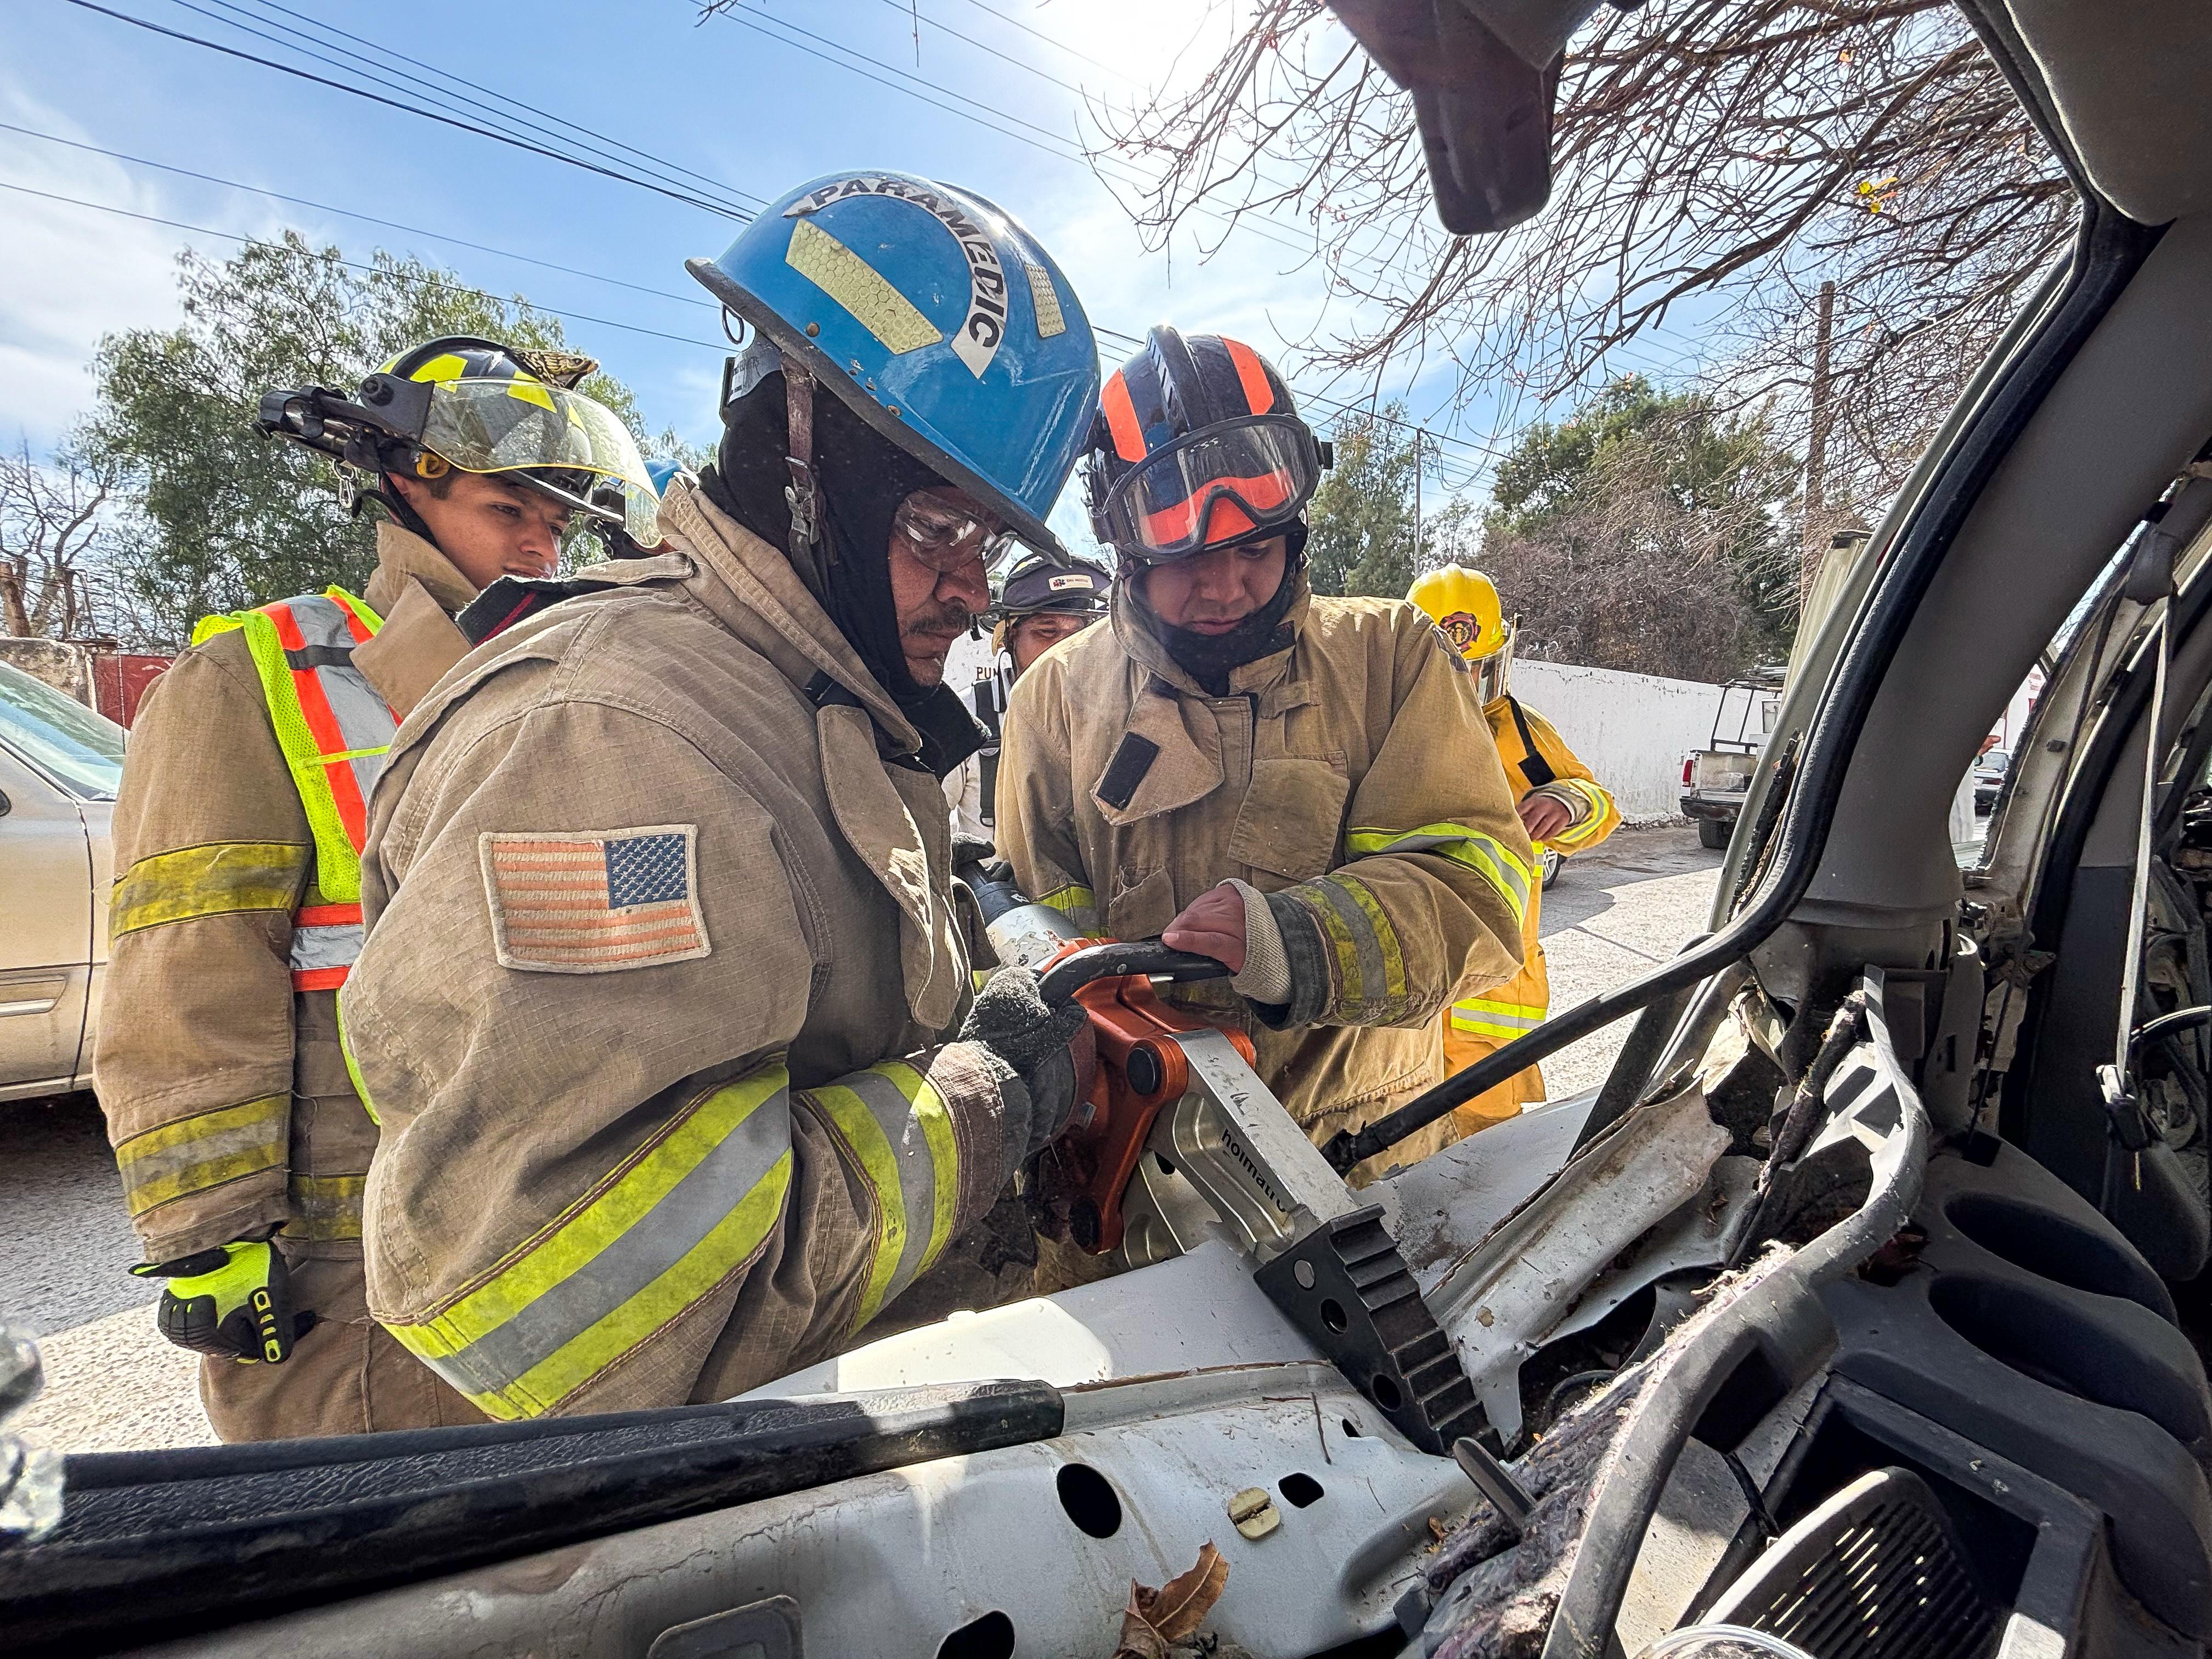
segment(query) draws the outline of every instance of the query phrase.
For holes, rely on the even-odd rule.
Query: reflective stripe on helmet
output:
[[[1269,413],[1273,405],[1274,398],[1264,364],[1256,353],[1240,341],[1223,337],[1221,342],[1236,369],[1250,413],[1255,415]]]
[[[1133,404],[1125,373],[1118,370],[1102,386],[1101,404],[1117,455],[1131,464],[1143,459],[1147,453],[1146,439]]]

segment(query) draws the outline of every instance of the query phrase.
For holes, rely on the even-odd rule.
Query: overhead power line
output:
[[[915,0],[881,0],[903,15],[912,15],[936,29],[1032,76],[1082,96],[1086,94],[1086,89],[1028,61],[963,32],[934,17],[920,13]]]
[[[535,313],[574,322],[659,338],[720,354],[726,352],[726,343],[706,341],[627,322],[502,295],[468,284],[344,258],[322,251],[277,242],[56,192],[0,179],[0,190],[235,243],[289,258],[321,261],[386,279],[444,291],[467,295],[498,306],[516,304]],[[1321,398],[1308,398],[1305,402],[1330,404],[1341,413],[1420,434],[1425,439],[1475,450],[1490,457],[1503,452],[1440,434],[1370,408]],[[1427,465],[1427,472],[1458,489],[1471,489],[1481,482],[1479,471],[1472,468],[1455,477],[1435,460]],[[541,264],[548,263],[482,245],[466,244],[488,252]],[[377,219],[378,223],[436,240],[439,234]],[[711,305],[660,290],[643,289],[669,299]],[[75,146],[122,160],[133,159],[80,143]],[[216,184],[229,184],[205,174],[191,173],[187,175]],[[24,132],[32,137],[47,137],[9,125],[6,131]],[[324,209],[351,217],[368,218],[336,209]],[[253,186],[231,185],[240,190],[252,191]],[[164,168],[168,171],[183,173],[183,169]],[[275,192],[256,191],[274,197]],[[640,286],[623,283],[624,288]],[[275,199],[298,199],[276,196]],[[1114,331],[1094,330],[1102,334]]]
[[[520,303],[529,310],[568,320],[603,326],[720,352],[727,349],[725,345],[629,323],[515,300],[464,283],[388,269],[234,233],[1,180],[0,190],[260,248],[289,257],[330,259],[343,267],[384,277],[471,295],[501,306]]]
[[[600,165],[592,161],[550,149],[512,131],[505,131],[485,126],[476,121],[462,118],[449,112],[424,109],[416,105],[385,97],[363,88],[333,81],[294,65],[287,64],[181,31],[168,28],[97,3],[95,0],[69,0],[79,7],[182,42],[197,46],[290,75],[310,82],[347,93],[381,104],[498,141],[524,150],[583,168],[599,175],[650,190],[662,196],[705,208],[709,211],[744,222],[752,216],[752,210],[700,198],[696,192],[670,188],[667,185],[637,176],[632,170]],[[390,52],[360,36],[326,27],[309,19],[302,19],[327,33],[339,34],[347,39],[359,41],[383,55],[448,80],[475,87],[509,104],[516,101],[489,89],[416,59]],[[642,156],[663,169],[672,168],[684,172],[694,172],[665,158],[624,143],[619,146],[636,155]],[[836,67],[857,73],[866,73],[793,41],[781,40],[782,44],[791,46]],[[1302,251],[1279,236],[1269,234],[1261,228],[1267,222],[1263,219],[1243,220],[1264,239],[1296,251]],[[263,5],[289,16],[298,17],[301,15],[276,3],[276,0],[258,0]],[[214,15],[188,0],[174,0],[177,3],[205,16]],[[346,67],[311,51],[308,55],[330,66]],[[1236,216],[1209,213],[1211,216],[1233,225],[1237,221]],[[287,28],[283,25],[275,25],[295,38],[294,42],[278,44],[295,44],[301,37],[298,31]],[[1065,155],[1057,151],[1048,151],[1066,160],[1082,161],[1081,155]],[[216,0],[216,3],[234,11],[238,9],[229,0]],[[272,37],[256,30],[247,30],[260,39],[270,40]],[[739,191],[735,193],[750,196],[764,204],[766,199],[747,192]],[[1447,439],[1442,434],[1435,434],[1443,441],[1462,442],[1466,441]],[[890,65],[880,65],[896,74],[905,74]],[[836,47],[851,56],[862,57],[847,48]],[[751,25],[751,18],[738,17],[738,21]],[[1338,407],[1350,409],[1354,405],[1338,404]],[[245,28],[243,24],[231,23],[231,27]],[[1006,134],[1018,140],[1022,135]],[[393,86],[393,82],[384,81],[381,84]],[[483,108],[481,100],[471,100]],[[904,88],[894,88],[899,90],[911,90]],[[867,76],[874,81],[879,77]],[[820,36],[809,36],[820,40]],[[994,11],[992,15],[1004,16]],[[295,47],[305,52],[306,47]],[[611,143],[620,141],[606,140]],[[873,63],[874,59],[863,59]],[[933,101],[924,98],[925,102]]]
[[[901,93],[1052,156],[1103,173],[1107,164],[1089,155],[1075,142],[972,97],[769,15],[734,8],[714,14],[840,70]],[[1256,211],[1242,215],[1202,207],[1203,215],[1232,230],[1241,225],[1255,236],[1308,258],[1316,252],[1296,230]],[[1113,163],[1114,174],[1125,183],[1148,190],[1158,182],[1137,167],[1117,160]],[[997,125],[992,116],[1018,123],[1044,137],[1033,137]],[[917,86],[972,106],[964,110],[939,101]],[[822,47],[859,61],[849,64],[828,56]],[[1370,275],[1386,269],[1370,261]],[[804,40],[792,40],[777,29],[804,37]],[[873,71],[877,69],[899,79],[889,80]]]
[[[360,222],[702,309],[720,310],[716,301],[635,283],[377,216],[369,215],[6,123],[0,123],[0,130],[134,166],[156,170],[246,194],[252,194]],[[704,341],[613,319],[598,317],[497,295],[479,288],[337,258],[342,267],[471,295],[499,304],[520,303],[549,315],[721,351],[727,343]],[[332,257],[317,250],[291,248],[289,245],[2,180],[0,189],[292,256],[322,259]],[[1499,453],[1495,449],[1394,417],[1370,407],[1306,393],[1300,402],[1419,433],[1434,443],[1463,448],[1486,459]],[[1094,325],[1094,335],[1135,348],[1144,343],[1139,337]],[[1432,462],[1431,473],[1443,476]]]
[[[159,171],[243,193],[246,193],[502,258],[560,273],[710,310],[719,310],[717,302],[701,295],[687,295],[639,283],[472,240],[213,175],[6,123],[0,123],[0,130],[138,167]]]
[[[967,0],[967,3],[1055,49],[1102,70],[1126,82],[1134,82],[1134,77],[1014,17],[982,0]]]
[[[343,30],[271,0],[258,0],[265,10],[281,13],[330,36],[353,42],[383,58],[485,94],[500,104],[520,112],[526,125],[537,126],[544,111],[462,76],[382,46],[367,37]],[[700,184],[764,207],[769,198],[728,185],[724,181],[665,156],[637,148],[619,138],[564,118],[551,118],[566,128],[624,152],[657,167],[697,180]],[[231,10],[228,0],[217,0]]]
[[[695,191],[672,189],[649,178],[640,178],[633,169],[601,166],[591,161],[551,149],[508,131],[501,131],[446,112],[423,109],[417,106],[397,100],[287,64],[279,63],[222,44],[131,16],[90,0],[70,0],[71,4],[187,44],[192,44],[303,79],[310,82],[355,95],[501,142],[531,153],[578,167],[599,175],[652,191],[656,194],[705,208],[725,217],[743,221],[752,216],[750,210],[734,207],[726,203],[702,199]],[[99,146],[79,146],[135,165],[152,167],[183,176],[192,177],[225,187],[268,195],[276,199],[292,201],[319,211],[329,212],[418,235],[430,237],[500,257],[514,258],[541,268],[626,288],[658,297],[677,300],[683,303],[702,306],[711,303],[590,271],[458,237],[451,237],[393,221],[324,204],[313,203],[204,174],[142,158],[124,156],[116,152],[99,150]],[[1309,393],[1303,399],[1309,404],[1363,417],[1369,417],[1407,431],[1418,431],[1443,445],[1465,451],[1479,460],[1486,460],[1499,453],[1494,447],[1433,431],[1420,425],[1387,416],[1370,404],[1362,404]],[[516,101],[496,91],[418,59],[390,52],[363,37],[321,24],[271,0],[258,0],[264,8],[308,24],[325,33],[358,42],[380,55],[443,79],[470,87],[511,106]],[[574,129],[642,159],[659,170],[665,179],[673,171],[704,179],[706,176],[665,158],[591,129],[580,127]],[[260,39],[307,51],[297,44],[303,38],[299,32],[281,24],[273,25],[295,39],[288,41],[225,19],[216,18],[214,14],[188,0],[175,0],[178,3],[201,15],[239,27]],[[629,331],[673,339],[683,338],[659,331],[606,319],[583,318],[580,314],[554,313],[547,307],[550,314],[576,314],[580,320],[593,321]],[[245,242],[253,242],[252,238],[233,237],[231,234],[185,225],[179,222],[161,220],[152,216],[134,216],[155,222]],[[1118,338],[1133,346],[1141,343],[1137,337],[1103,328],[1097,331],[1100,335]],[[490,118],[500,118],[503,113],[481,100],[472,98],[465,101],[490,112]],[[347,69],[353,67],[311,51],[308,55],[332,68]],[[74,143],[21,128],[8,129],[64,143]],[[96,210],[126,213],[131,210],[113,209],[97,203],[81,203]],[[241,9],[229,0],[213,0],[215,3],[233,13]],[[751,192],[734,190],[732,193],[765,204],[766,198]],[[550,136],[559,136],[533,119],[529,125]],[[980,8],[1005,21],[1012,21],[987,5]],[[380,83],[392,88],[399,84],[380,78]],[[851,56],[864,57],[846,48],[836,47]],[[827,58],[833,67],[850,68]],[[729,188],[717,184],[714,187],[719,190]],[[822,57],[820,52],[810,52],[812,56]],[[784,44],[797,46],[795,41]],[[817,40],[823,37],[809,36]]]
[[[653,191],[657,194],[744,222],[752,214],[614,167],[605,166],[530,141],[511,131],[502,131],[448,114],[433,111],[198,36],[170,28],[95,3],[95,0],[66,0],[69,3],[147,31],[276,70],[315,84],[480,136],[605,177]]]

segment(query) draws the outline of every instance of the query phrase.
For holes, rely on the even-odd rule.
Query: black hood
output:
[[[813,562],[793,558],[794,568],[870,672],[924,736],[924,759],[942,775],[974,749],[974,723],[956,693],[943,686],[922,687],[907,672],[888,570],[893,514],[908,494],[945,486],[939,475],[873,431],[825,386],[814,398],[814,460],[824,528]],[[783,375],[780,370],[766,375],[725,410],[725,428],[716,461],[701,472],[701,486],[710,500],[761,538],[787,553],[790,539],[788,447]]]
[[[1291,648],[1295,633],[1285,618],[1299,593],[1298,574],[1304,569],[1306,527],[1301,520],[1280,531],[1269,531],[1268,537],[1285,535],[1288,543],[1282,580],[1270,600],[1224,634],[1211,635],[1171,626],[1160,618],[1143,596],[1139,585],[1133,580],[1129,591],[1135,614],[1160,642],[1170,659],[1212,696],[1227,696],[1230,676],[1235,668]]]

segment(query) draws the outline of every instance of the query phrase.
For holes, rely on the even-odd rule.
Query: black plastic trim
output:
[[[1855,1214],[1825,1231],[1718,1314],[1648,1388],[1656,1392],[1643,1408],[1638,1435],[1623,1444],[1590,1500],[1590,1512],[1542,1651],[1543,1659],[1598,1659],[1607,1651],[1628,1582],[1658,1502],[1687,1442],[1692,1436],[1731,1450],[1755,1419],[1815,1374],[1837,1345],[1837,1328],[1821,1302],[1819,1288],[1863,1261],[1902,1228],[1917,1202],[1929,1150],[1930,1127],[1923,1108],[1891,1048],[1883,1012],[1881,971],[1866,970],[1869,1038],[1876,1072],[1897,1107],[1898,1153]],[[1852,1103],[1863,1117],[1875,1096]]]
[[[67,1459],[64,1522],[44,1542],[0,1552],[0,1624],[11,1655],[94,1653],[150,1638],[198,1632],[715,1510],[822,1486],[860,1475],[1057,1437],[1065,1421],[1060,1391],[1041,1382],[1002,1382],[914,1389],[814,1402],[738,1402],[605,1416],[146,1453],[76,1455]]]

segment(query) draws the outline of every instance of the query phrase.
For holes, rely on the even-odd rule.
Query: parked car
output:
[[[2011,753],[2002,749],[1992,749],[1978,758],[1974,768],[1975,811],[1981,815],[1992,810],[2012,763]]]
[[[0,1101],[89,1087],[90,1016],[106,956],[105,899],[112,878],[110,818],[122,768],[125,733],[118,724],[20,670],[0,664]]]
[[[1780,706],[1785,671],[1778,665],[1760,669],[1750,677],[1724,684],[1707,747],[1684,756],[1680,803],[1683,814],[1697,824],[1701,845],[1716,850],[1728,846],[1745,801],[1753,772]]]

